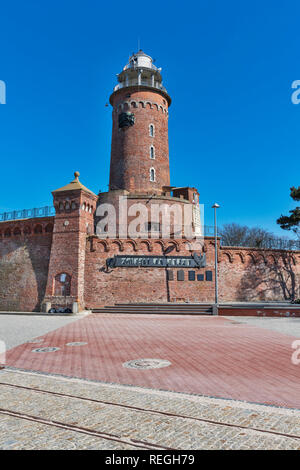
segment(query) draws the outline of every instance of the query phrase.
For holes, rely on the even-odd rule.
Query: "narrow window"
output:
[[[160,232],[160,223],[158,222],[149,222],[147,223],[146,224],[146,231],[159,232]]]
[[[150,180],[151,182],[155,182],[155,170],[156,169],[152,168],[150,170]]]
[[[149,134],[152,138],[154,135],[154,128],[153,124],[150,124],[149,129]]]
[[[154,148],[152,145],[150,148],[150,157],[151,159],[155,159],[155,155]]]
[[[37,224],[34,228],[34,233],[37,234],[42,233],[43,229],[42,231],[42,226],[39,224]]]

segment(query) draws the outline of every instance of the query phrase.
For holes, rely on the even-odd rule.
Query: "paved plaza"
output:
[[[294,365],[291,360],[293,352],[292,343],[297,337],[254,325],[223,317],[201,316],[92,314],[37,337],[34,343],[27,342],[9,350],[6,356],[7,366],[28,370],[98,381],[188,393],[296,408],[300,408],[300,366]],[[157,359],[170,362],[170,366],[148,370],[125,368],[124,363],[139,359]]]
[[[56,318],[29,316],[0,315],[2,340],[14,345],[6,354],[6,366],[0,373],[0,449],[266,449],[300,449],[300,367],[291,362],[293,340],[300,339],[300,319],[233,318],[198,316],[127,315],[91,314],[84,317]],[[23,317],[22,332],[18,328]]]

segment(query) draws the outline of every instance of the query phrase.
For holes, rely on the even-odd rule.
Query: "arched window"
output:
[[[46,233],[50,233],[53,232],[53,224],[50,223],[46,225],[45,230]]]
[[[151,146],[150,149],[150,157],[151,159],[155,159],[155,151],[153,146]]]
[[[152,137],[154,137],[154,125],[152,124],[150,124],[149,129],[149,135]]]
[[[155,182],[155,170],[156,169],[152,168],[150,170],[150,180],[151,182]]]
[[[38,224],[34,227],[34,232],[35,234],[39,234],[42,233],[43,229],[42,230],[42,225]]]

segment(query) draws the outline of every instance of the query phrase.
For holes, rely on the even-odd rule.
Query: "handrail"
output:
[[[17,210],[6,212],[1,213],[0,216],[0,222],[11,221],[15,220],[33,218],[46,217],[55,215],[55,208],[52,206],[43,206],[45,207],[28,209]]]

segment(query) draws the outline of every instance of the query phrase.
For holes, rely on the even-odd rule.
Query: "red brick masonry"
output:
[[[242,307],[238,306],[234,307],[229,307],[220,306],[218,309],[218,315],[225,316],[253,316],[276,317],[300,317],[300,304],[297,308],[292,306],[283,308],[277,307],[264,306],[256,307]]]
[[[75,213],[58,213],[55,218],[29,219],[22,221],[4,222],[0,224],[0,310],[31,311],[39,311],[45,299],[59,305],[60,299],[65,306],[65,299],[56,298],[54,278],[63,271],[71,277],[71,295],[68,302],[79,301],[81,308],[96,308],[106,304],[138,302],[214,302],[214,239],[207,237],[197,252],[206,254],[207,267],[198,269],[183,269],[183,280],[178,279],[178,269],[148,268],[117,268],[106,271],[106,259],[118,255],[135,255],[139,256],[162,255],[166,248],[173,247],[172,256],[190,256],[189,243],[183,239],[101,240],[87,232],[92,229],[93,217],[77,208]],[[295,295],[299,297],[300,251],[286,252],[275,250],[263,250],[238,247],[219,247],[218,253],[219,288],[220,302],[261,302],[273,300],[285,300],[285,296],[291,292],[291,278],[294,283]],[[242,315],[271,315],[271,310],[258,308],[242,311]],[[276,308],[273,314],[277,316],[284,316],[286,311]],[[219,311],[221,315],[237,314],[227,309]],[[189,280],[189,271],[195,271],[195,280]],[[290,314],[298,315],[298,310],[290,307]],[[278,282],[278,275],[281,280],[286,278],[286,286]],[[82,203],[82,197],[78,191],[78,206]],[[211,280],[206,280],[207,271],[212,273]],[[52,232],[54,220],[54,234]]]

